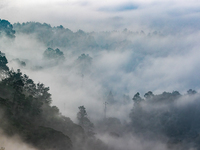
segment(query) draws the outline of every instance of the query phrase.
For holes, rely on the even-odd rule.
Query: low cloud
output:
[[[88,112],[88,117],[92,122],[96,123],[104,118],[105,114],[105,101],[108,101],[108,97],[111,92],[113,102],[108,102],[106,116],[112,118],[116,117],[123,123],[131,122],[129,115],[133,107],[132,97],[138,92],[143,96],[146,92],[151,91],[155,94],[159,94],[165,91],[170,92],[177,90],[183,95],[190,89],[195,89],[198,93],[200,90],[199,84],[200,80],[199,66],[200,62],[199,41],[200,36],[199,27],[199,8],[200,4],[197,0],[192,0],[190,4],[179,0],[173,1],[173,0],[161,2],[157,0],[128,1],[123,3],[121,0],[102,1],[82,0],[73,1],[69,0],[49,1],[31,1],[17,0],[11,4],[11,0],[7,2],[2,0],[0,12],[2,16],[13,23],[18,22],[34,21],[50,23],[52,27],[62,25],[70,30],[66,29],[60,30],[55,27],[50,29],[52,33],[47,39],[46,34],[48,30],[40,32],[43,38],[38,38],[37,33],[30,34],[16,33],[16,37],[13,41],[3,37],[0,38],[0,51],[5,53],[9,63],[7,65],[15,70],[20,68],[23,73],[28,75],[36,83],[38,82],[43,83],[50,88],[50,92],[53,100],[52,105],[57,105],[62,114],[71,118],[75,123],[79,106],[84,106]],[[98,137],[109,146],[114,149],[137,149],[141,150],[150,149],[162,149],[166,150],[170,149],[165,136],[158,135],[160,139],[155,140],[129,134],[123,135],[119,138],[114,137],[108,133],[97,134]],[[62,63],[58,64],[43,59],[43,53],[49,46],[52,42],[53,49],[58,48],[64,53],[65,59]],[[0,146],[10,149],[24,149],[34,149],[26,145],[21,144],[15,145],[14,141],[19,138],[8,139],[0,133],[1,137],[0,141],[5,141]],[[198,97],[194,97],[184,96],[175,103],[173,103],[174,107],[181,108],[185,108],[188,104],[194,108],[195,104],[199,104]],[[143,107],[148,111],[155,110],[168,110],[168,105],[151,105],[145,104]],[[82,55],[91,57],[90,63],[79,64],[78,59]],[[12,59],[26,62],[26,66],[21,66]],[[23,143],[20,139],[17,143]]]
[[[54,26],[62,25],[75,31],[81,29],[87,31],[104,31],[101,29],[108,30],[123,30],[124,28],[128,28],[132,30],[145,30],[150,28],[154,30],[166,30],[166,32],[171,32],[171,33],[187,29],[198,29],[199,11],[198,6],[200,5],[198,1],[182,2],[178,0],[174,1],[163,1],[161,2],[156,0],[142,1],[127,1],[123,2],[120,0],[114,1],[112,0],[108,2],[106,1],[93,1],[89,0],[85,1],[67,1],[61,0],[57,1],[53,0],[49,1],[32,1],[16,0],[15,2],[7,1],[7,9],[1,9],[1,17],[7,19],[12,23],[17,22],[35,21],[48,23]],[[123,22],[119,25],[115,25],[115,23],[108,23],[108,19],[116,16],[124,18]]]
[[[120,4],[116,6],[107,6],[99,8],[99,11],[108,12],[114,12],[112,13],[117,12],[129,11],[138,9],[138,5],[137,5],[133,3],[124,3]]]
[[[131,99],[136,92],[140,92],[143,95],[150,90],[156,93],[162,93],[163,91],[167,91],[171,92],[177,90],[182,93],[184,93],[191,88],[199,91],[200,88],[198,84],[199,80],[199,73],[197,72],[199,61],[198,56],[199,52],[198,50],[199,44],[198,40],[199,36],[199,32],[193,33],[186,32],[179,35],[159,35],[159,33],[149,33],[147,32],[143,35],[128,30],[123,32],[94,33],[93,35],[96,42],[100,47],[107,47],[107,49],[102,48],[101,50],[90,50],[86,48],[81,50],[63,47],[59,49],[65,54],[65,62],[57,66],[50,66],[43,58],[43,54],[47,47],[33,35],[17,34],[15,39],[11,44],[4,39],[1,39],[1,51],[5,53],[9,61],[9,67],[16,70],[19,66],[10,60],[18,58],[27,63],[26,67],[21,68],[22,72],[26,74],[36,82],[41,82],[50,87],[50,93],[52,93],[53,105],[57,105],[65,115],[70,116],[74,121],[76,118],[76,114],[80,105],[84,105],[93,118],[99,115],[103,117],[103,113],[104,107],[103,103],[111,90],[116,100],[121,103],[123,94],[129,95],[130,99],[129,107],[131,103]],[[75,64],[77,60],[82,53],[88,54],[92,59],[91,65],[85,68],[87,71],[83,73],[84,69]],[[116,109],[123,111],[120,118],[122,118],[127,115],[131,108],[125,112],[126,104],[124,107]],[[110,107],[110,117],[115,113],[115,108]],[[41,70],[31,70],[35,65],[35,68],[41,67]]]

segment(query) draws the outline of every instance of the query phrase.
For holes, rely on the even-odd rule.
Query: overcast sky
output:
[[[183,0],[115,0],[108,0],[110,1],[103,0],[99,1],[95,0],[0,0],[0,18],[6,19],[10,21],[11,23],[32,21],[45,22],[50,24],[53,26],[57,26],[61,24],[65,27],[75,31],[81,29],[86,31],[109,30],[122,30],[125,28],[132,30],[156,30],[171,31],[180,29],[185,28],[199,28],[200,19],[199,17],[200,5],[200,1],[196,0],[185,1]]]

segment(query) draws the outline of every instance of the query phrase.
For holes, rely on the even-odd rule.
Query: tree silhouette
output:
[[[81,107],[77,107],[79,108],[79,112],[77,113],[77,117],[79,125],[81,125],[87,133],[88,135],[93,136],[94,134],[93,130],[94,126],[92,122],[88,119],[86,110],[84,106],[79,106]]]
[[[12,23],[11,25],[10,22],[6,20],[1,20],[0,18],[0,35],[4,35],[4,33],[7,37],[12,38],[16,37],[15,36],[14,33],[15,35],[15,31],[13,29]]]
[[[9,70],[9,69],[7,65],[8,62],[5,56],[5,54],[0,51],[0,74],[1,78],[5,77],[7,73]]]

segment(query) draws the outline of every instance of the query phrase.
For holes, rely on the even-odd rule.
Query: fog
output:
[[[128,28],[132,30],[162,30],[166,32],[171,32],[171,33],[187,29],[193,30],[195,29],[199,29],[198,22],[199,24],[199,6],[200,4],[198,0],[193,0],[189,2],[185,1],[175,0],[166,1],[152,0],[145,1],[133,0],[128,0],[124,1],[118,0],[103,1],[83,0],[52,0],[48,1],[44,0],[28,0],[30,1],[22,0],[1,0],[0,4],[1,8],[0,10],[1,18],[8,19],[11,23],[33,21],[44,22],[49,23],[54,26],[62,25],[74,31],[81,29],[85,31],[100,31],[121,30],[125,28]]]
[[[125,94],[130,96],[130,101],[127,106],[121,105],[123,111],[123,107],[129,108],[124,116],[122,113],[120,118],[127,119],[132,104],[131,99],[136,92],[139,92],[143,95],[150,90],[158,94],[167,91],[171,92],[177,90],[183,94],[190,88],[200,91],[198,83],[199,79],[199,73],[196,71],[199,67],[199,52],[198,48],[199,44],[197,40],[200,37],[199,32],[181,35],[168,35],[164,36],[156,35],[151,36],[145,35],[141,35],[129,36],[128,33],[118,32],[114,32],[106,36],[102,33],[95,33],[94,37],[98,45],[104,45],[104,43],[111,45],[111,48],[107,49],[93,50],[88,49],[78,50],[74,50],[70,48],[61,47],[60,50],[63,51],[65,57],[65,61],[57,65],[52,62],[43,59],[43,54],[47,47],[46,45],[38,40],[34,34],[29,35],[25,34],[16,34],[16,39],[10,42],[5,42],[6,39],[1,39],[1,50],[5,53],[9,61],[8,66],[15,69],[20,68],[24,74],[26,74],[36,82],[40,82],[50,87],[50,93],[52,94],[53,104],[59,107],[63,113],[70,117],[74,120],[76,117],[77,108],[79,105],[83,105],[87,108],[88,114],[91,114],[91,118],[104,117],[104,107],[103,103],[111,90],[115,100],[122,104],[122,96]],[[80,64],[76,62],[79,56],[84,53],[92,57],[92,63],[88,65]],[[25,67],[21,67],[11,60],[16,58],[25,61],[27,65]],[[112,116],[117,112],[110,112]],[[33,69],[38,67],[42,67],[42,69]]]
[[[17,136],[17,135],[11,138],[12,137],[6,137],[8,136],[4,135],[2,131],[0,131],[0,145],[1,145],[0,149],[14,149],[29,150],[37,150],[37,149],[32,147],[32,146],[25,143],[21,140],[19,136]]]
[[[153,149],[157,150],[181,149],[188,149],[192,150],[199,149],[199,125],[198,113],[200,85],[200,61],[199,40],[200,36],[199,25],[199,8],[200,2],[196,0],[187,1],[173,0],[164,1],[154,0],[129,0],[125,1],[117,0],[104,1],[80,0],[14,0],[0,0],[0,19],[5,19],[12,23],[15,31],[15,38],[8,38],[0,32],[0,51],[4,53],[8,61],[9,68],[15,70],[19,69],[36,83],[42,83],[50,89],[52,100],[51,106],[56,105],[59,109],[61,114],[70,118],[73,122],[78,124],[77,115],[79,106],[84,106],[87,111],[87,117],[94,125],[95,137],[103,142],[108,150],[135,149],[140,150]],[[6,147],[6,149],[35,149],[23,143],[19,136],[9,137],[0,132],[1,140],[0,147]],[[63,58],[56,56],[46,57],[44,52],[49,49],[60,54]],[[87,144],[96,145],[88,140],[83,148],[74,147],[74,149],[90,149]],[[143,97],[149,91],[153,92],[149,97]],[[140,93],[139,97],[136,92]]]

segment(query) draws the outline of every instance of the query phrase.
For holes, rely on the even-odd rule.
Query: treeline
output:
[[[29,22],[25,23],[21,23],[23,24],[17,23],[16,22],[13,26],[16,33],[23,34],[32,34],[36,35],[37,39],[42,42],[48,47],[50,47],[54,48],[58,47],[62,48],[65,47],[69,49],[77,50],[94,49],[98,49],[98,47],[99,47],[94,38],[90,33],[87,33],[81,30],[79,30],[76,32],[74,32],[67,28],[65,28],[61,25],[56,27],[52,27],[48,24],[44,23],[43,24],[36,22]]]
[[[25,74],[23,75],[19,69],[15,72],[14,70],[10,70],[7,66],[7,60],[4,53],[0,53],[0,69],[1,73],[0,90],[0,98],[1,122],[0,127],[6,135],[12,136],[16,134],[20,135],[23,140],[32,145],[40,149],[54,149],[58,150],[71,149],[79,149],[87,147],[89,149],[95,145],[99,145],[99,147],[106,147],[92,135],[88,134],[81,126],[76,124],[72,122],[70,118],[66,117],[61,114],[56,106],[51,106],[51,95],[48,87],[41,83],[36,83]],[[90,140],[90,144],[86,143]]]
[[[20,135],[23,140],[39,149],[53,149],[57,150],[68,149],[89,149],[104,150],[113,148],[106,145],[95,137],[96,132],[108,134],[110,138],[122,138],[130,133],[134,136],[140,137],[144,140],[164,140],[168,145],[173,146],[178,145],[180,150],[193,148],[200,149],[200,120],[199,116],[200,112],[200,94],[190,88],[185,95],[181,95],[178,91],[166,92],[157,95],[150,91],[142,97],[137,92],[133,97],[133,106],[129,113],[130,122],[121,122],[118,118],[110,117],[106,117],[98,122],[92,123],[87,115],[85,106],[80,106],[77,115],[78,125],[72,122],[71,119],[62,115],[56,106],[51,106],[51,95],[48,87],[41,83],[36,83],[26,75],[19,70],[15,71],[8,68],[7,64],[8,62],[4,53],[0,53],[0,107],[1,113],[0,118],[1,122],[0,127],[7,135],[12,136],[16,134]],[[137,33],[129,31],[126,29],[120,33],[116,31],[111,32],[91,33],[87,33],[81,30],[74,32],[61,26],[55,27],[49,26],[51,25],[32,22],[22,23],[17,23],[12,26],[7,20],[0,20],[0,35],[8,37],[12,39],[18,34],[32,34],[36,35],[37,39],[45,43],[47,47],[52,47],[43,52],[43,59],[58,62],[65,60],[64,53],[56,47],[66,47],[75,50],[82,50],[89,49],[94,50],[105,49],[110,50],[119,47],[128,48],[133,47],[133,43],[127,40],[122,40],[136,35],[147,37],[156,36],[163,36],[157,32],[146,34],[142,31]],[[76,61],[77,68],[80,66],[82,78],[84,72],[88,72],[88,67],[92,62],[92,58],[88,55],[82,54]],[[107,99],[110,105],[123,105],[116,102],[111,91]],[[124,95],[124,101],[125,107],[129,102],[129,96]],[[25,66],[26,65],[24,61],[14,60]],[[118,39],[115,35],[120,35],[123,37]]]
[[[189,89],[185,95],[181,95],[178,91],[171,92],[164,92],[161,94],[155,95],[150,91],[145,94],[143,99],[138,92],[133,96],[134,105],[131,111],[130,116],[131,121],[127,130],[130,131],[135,135],[142,135],[152,139],[167,138],[168,143],[173,145],[182,145],[181,149],[190,149],[191,147],[199,149],[200,147],[199,142],[200,144],[200,137],[199,133],[200,129],[200,120],[199,116],[200,112],[200,95],[195,90]]]
[[[41,42],[42,42],[48,47],[57,48],[57,47],[61,48],[65,47],[66,48],[71,49],[74,51],[80,51],[91,50],[95,51],[107,49],[105,50],[112,50],[121,48],[122,49],[128,49],[137,45],[131,41],[131,38],[139,36],[149,38],[157,36],[165,36],[160,33],[161,32],[155,31],[147,33],[143,31],[131,31],[127,29],[125,29],[122,31],[114,31],[92,32],[86,32],[82,30],[79,29],[78,31],[74,32],[67,28],[65,28],[61,25],[56,27],[50,27],[52,26],[46,23],[32,22],[28,22],[24,23],[17,23],[13,24],[13,28],[16,32],[17,34],[21,34],[36,35],[37,39]]]
[[[2,21],[0,18],[0,37],[4,36],[4,35],[10,38],[14,38],[15,36],[15,30],[13,30],[13,25],[9,23],[11,22],[8,21],[3,19]]]

